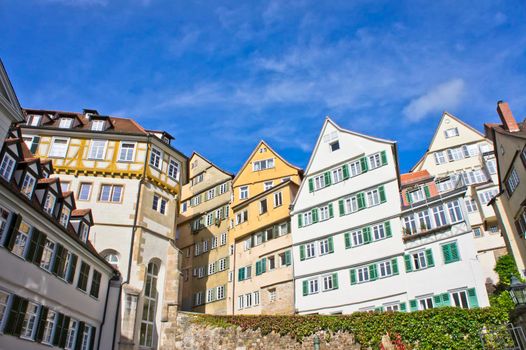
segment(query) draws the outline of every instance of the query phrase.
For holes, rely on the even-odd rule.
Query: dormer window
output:
[[[23,180],[21,188],[21,193],[25,195],[29,198],[31,198],[36,181],[35,177],[32,175],[28,173],[26,173]]]
[[[69,221],[70,213],[71,211],[69,207],[65,206],[64,205],[61,211],[59,221],[61,225],[67,228],[68,223]]]
[[[9,181],[11,178],[15,165],[15,159],[11,156],[9,154],[5,153],[1,163],[0,164],[0,176],[6,180]]]
[[[92,121],[91,130],[94,131],[103,131],[105,128],[105,121],[103,120],[94,120]]]
[[[45,212],[46,212],[51,215],[52,215],[53,211],[56,201],[56,196],[51,193],[48,192],[48,193],[44,202],[43,208]]]
[[[73,123],[73,118],[60,118],[59,128],[71,128],[71,127]]]
[[[335,141],[330,143],[330,147],[332,152],[333,152],[340,149],[340,145],[338,140]]]
[[[450,138],[452,137],[459,136],[459,133],[458,128],[454,127],[455,128],[451,128],[444,131],[445,135],[446,138]]]
[[[28,118],[27,125],[30,126],[39,126],[41,121],[42,117],[38,115],[30,115]]]
[[[90,226],[85,223],[82,223],[81,226],[80,233],[80,237],[82,241],[86,243],[88,239],[89,235]]]

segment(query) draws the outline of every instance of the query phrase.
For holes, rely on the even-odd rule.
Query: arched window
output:
[[[154,262],[150,262],[148,265],[144,293],[144,300],[140,333],[140,346],[151,347],[153,346],[157,300],[158,293],[157,290],[157,281],[159,270],[158,264]]]
[[[109,251],[105,251],[101,254],[107,262],[109,262],[114,268],[118,269],[119,267],[119,263],[120,259],[119,257],[119,253],[113,250],[107,250]]]

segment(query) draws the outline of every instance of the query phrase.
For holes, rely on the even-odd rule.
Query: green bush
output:
[[[398,312],[379,312],[369,313],[359,312],[348,315],[332,315],[254,316],[223,316],[201,315],[197,317],[196,322],[219,327],[239,326],[243,329],[260,329],[263,334],[267,334],[273,331],[282,335],[288,335],[300,341],[305,337],[321,330],[336,332],[344,331],[354,334],[357,341],[364,347],[371,346],[374,350],[379,348],[382,336],[388,333],[393,334],[400,334],[403,341],[408,347],[416,349],[450,349],[455,350],[482,349],[479,333],[484,326],[488,327],[508,323],[509,317],[506,308],[494,307],[468,310],[450,307],[441,308],[408,313]]]
[[[497,261],[496,265],[494,269],[497,274],[498,274],[499,278],[499,284],[498,289],[501,290],[505,289],[510,286],[511,280],[511,276],[515,276],[520,280],[522,280],[521,276],[518,270],[515,262],[513,256],[509,255],[502,255]]]

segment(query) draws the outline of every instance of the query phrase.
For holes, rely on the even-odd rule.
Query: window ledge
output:
[[[423,237],[430,234],[434,234],[442,231],[450,229],[452,226],[452,224],[448,224],[442,226],[425,231],[414,234],[404,234],[403,237],[404,242],[418,239],[419,238]]]

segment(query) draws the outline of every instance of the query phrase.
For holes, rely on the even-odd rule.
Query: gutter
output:
[[[111,288],[111,282],[119,279],[120,273],[116,271],[113,276],[108,282],[108,286],[107,288],[105,302],[104,307],[103,318],[100,327],[98,339],[97,344],[97,349],[100,349],[100,347],[102,336],[102,330],[105,323],[106,319],[107,310],[109,293]],[[117,318],[117,313],[116,316]]]

